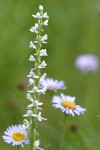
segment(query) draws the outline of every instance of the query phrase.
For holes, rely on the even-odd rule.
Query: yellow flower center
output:
[[[63,107],[68,107],[70,109],[76,108],[74,107],[76,106],[75,103],[68,101],[63,101],[62,104]]]
[[[15,132],[12,136],[12,138],[16,141],[20,141],[25,139],[25,135],[24,134],[19,132]]]
[[[50,90],[53,90],[55,86],[55,84],[51,84],[49,87]]]

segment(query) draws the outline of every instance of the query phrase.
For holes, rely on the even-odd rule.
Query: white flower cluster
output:
[[[47,76],[45,72],[42,76],[41,73],[41,69],[46,67],[47,64],[46,63],[42,58],[43,56],[47,56],[47,50],[42,48],[43,47],[42,45],[46,43],[48,38],[47,34],[46,34],[42,36],[43,28],[43,26],[47,26],[48,25],[48,21],[49,17],[46,12],[44,14],[43,11],[43,6],[40,5],[39,8],[39,12],[35,14],[37,15],[32,15],[33,17],[37,19],[37,23],[32,27],[30,28],[30,32],[36,34],[36,38],[35,40],[30,42],[29,46],[30,48],[35,50],[35,51],[34,55],[30,55],[29,60],[30,61],[34,63],[34,65],[32,69],[30,69],[30,71],[28,75],[29,83],[28,85],[31,89],[28,90],[26,96],[29,102],[29,105],[27,107],[27,113],[22,116],[25,117],[26,117],[24,120],[23,127],[25,129],[30,129],[33,121],[32,120],[37,121],[37,120],[39,121],[46,120],[46,118],[43,118],[41,114],[42,114],[41,112],[42,108],[40,107],[43,103],[39,101],[39,96],[41,93],[45,95],[46,89],[45,87],[41,87],[39,83],[42,81],[44,81]],[[39,140],[38,143],[36,139],[35,138],[34,145],[35,147],[39,149]],[[28,121],[26,118],[28,118],[28,116],[30,120],[30,116],[31,117],[31,121]],[[37,133],[36,129],[34,129],[35,132],[33,133]]]

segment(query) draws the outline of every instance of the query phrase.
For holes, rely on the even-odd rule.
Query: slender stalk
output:
[[[43,94],[45,93],[45,89],[40,86],[40,81],[44,80],[46,76],[44,72],[43,76],[41,73],[41,69],[44,68],[45,68],[46,64],[44,60],[41,60],[41,56],[47,56],[46,49],[42,49],[43,45],[41,45],[47,43],[46,41],[48,37],[46,33],[43,37],[42,34],[43,30],[43,26],[47,26],[48,25],[48,21],[49,17],[46,12],[44,14],[43,11],[43,7],[41,4],[39,7],[39,12],[35,14],[37,15],[32,15],[37,21],[34,26],[30,28],[30,31],[36,34],[36,37],[34,41],[31,41],[29,47],[33,49],[35,49],[35,54],[30,56],[29,60],[35,64],[32,65],[34,65],[32,69],[31,68],[30,73],[27,77],[29,78],[29,85],[27,85],[32,87],[33,88],[29,91],[27,91],[27,98],[30,102],[30,103],[27,107],[27,114],[23,115],[25,117],[29,117],[29,120],[25,119],[28,121],[24,122],[24,124],[25,126],[28,131],[30,142],[28,149],[29,150],[34,150],[38,149],[40,144],[36,142],[39,142],[39,140],[37,140],[37,121],[46,120],[46,119],[41,116],[41,111],[40,105],[44,104],[40,102],[40,94],[43,93]]]
[[[59,148],[59,150],[63,150],[64,141],[66,128],[67,124],[67,117],[65,113],[64,120],[62,133],[61,142]]]
[[[34,71],[35,73],[39,78],[35,78],[34,81],[34,86],[38,87],[38,88],[40,87],[39,82],[41,74],[41,72],[39,66],[40,65],[42,61],[41,60],[40,51],[42,47],[41,36],[42,38],[42,33],[43,29],[42,28],[43,24],[42,17],[39,18],[38,18],[37,22],[38,26],[39,27],[35,29],[39,32],[36,33],[36,39],[37,43],[35,44],[36,48],[36,52],[35,57],[36,58]],[[33,150],[37,148],[34,148],[34,141],[36,140],[36,136],[34,130],[35,129],[37,124],[36,119],[36,118],[31,117],[31,120],[30,125],[31,123],[30,130],[30,143],[29,150]],[[36,92],[33,93],[33,98],[34,100],[38,100],[39,102],[39,97],[40,93]],[[34,114],[38,114],[38,109],[34,106],[32,109],[32,110]],[[43,9],[40,9],[40,12],[39,12],[41,16],[43,15]]]
[[[20,146],[18,144],[17,149],[20,150]]]
[[[30,139],[30,145],[29,150],[33,150],[34,144],[34,126],[35,126],[33,122],[34,122],[34,118],[32,118],[31,130],[30,128],[31,132]]]

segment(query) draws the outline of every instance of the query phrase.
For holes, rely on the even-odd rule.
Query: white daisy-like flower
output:
[[[76,58],[75,63],[76,67],[81,70],[81,71],[86,73],[92,71],[96,71],[99,67],[100,63],[98,59],[95,55],[89,54],[83,54],[85,55],[81,55]]]
[[[46,78],[46,79],[41,82],[40,81],[40,86],[43,87],[44,87],[49,90],[56,91],[60,89],[66,89],[66,87],[64,83],[64,81],[61,81],[55,80],[51,78]]]
[[[54,107],[57,108],[59,108],[63,111],[61,112],[66,112],[64,113],[69,114],[73,116],[76,114],[78,115],[83,114],[85,114],[83,113],[87,110],[86,109],[81,107],[80,105],[76,105],[75,101],[75,97],[67,96],[63,94],[59,95],[61,96],[54,96],[52,102]]]
[[[13,125],[9,127],[8,127],[6,131],[5,131],[3,136],[2,136],[4,141],[9,144],[12,144],[12,146],[19,146],[19,145],[23,147],[24,147],[24,144],[29,144],[28,134],[27,131],[22,128],[22,125]]]

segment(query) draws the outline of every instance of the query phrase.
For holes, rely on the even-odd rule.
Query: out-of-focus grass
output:
[[[49,21],[49,25],[45,31],[49,35],[48,43],[45,47],[47,48],[48,52],[48,57],[45,59],[48,65],[45,71],[48,75],[48,77],[52,77],[60,80],[64,80],[68,87],[68,89],[64,91],[59,91],[77,97],[77,102],[84,107],[86,107],[87,111],[84,116],[68,117],[68,125],[66,131],[66,137],[65,141],[64,150],[99,150],[100,146],[100,118],[95,117],[100,113],[99,103],[100,105],[100,94],[99,90],[100,80],[100,70],[94,73],[89,74],[84,76],[75,67],[75,59],[77,55],[87,53],[91,53],[96,55],[100,58],[100,16],[99,1],[95,0],[80,1],[78,0],[60,0],[50,1],[52,0],[44,1],[39,0],[31,1],[24,0],[20,1],[10,0],[0,0],[0,21],[1,19],[0,28],[0,71],[1,69],[0,78],[0,142],[0,149],[10,150],[14,148],[4,143],[1,137],[4,131],[9,125],[22,123],[23,119],[21,115],[25,113],[27,104],[26,95],[27,75],[32,65],[28,62],[28,58],[32,51],[28,48],[30,40],[34,40],[34,36],[29,32],[29,28],[34,24],[35,20],[30,16],[38,10],[38,5],[43,3],[45,11],[47,11],[50,17]],[[51,97],[47,94],[43,96],[44,108],[43,115],[48,118],[48,121],[45,121],[39,124],[39,128],[41,143],[44,147],[48,146],[48,149],[57,150],[61,137],[62,126],[61,123],[63,120],[63,114],[60,110],[56,110],[53,108],[51,108]],[[77,126],[77,131],[72,132],[69,128],[73,125]],[[53,118],[49,117],[50,111],[53,113]]]

